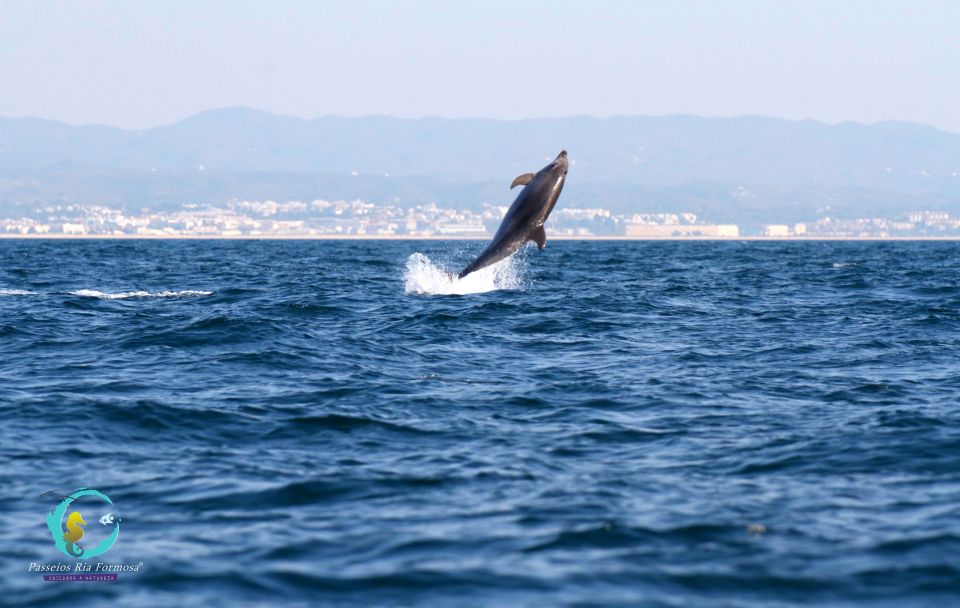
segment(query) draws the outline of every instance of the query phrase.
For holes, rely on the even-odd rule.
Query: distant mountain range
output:
[[[201,113],[172,125],[137,132],[104,126],[73,126],[43,119],[0,119],[0,216],[38,204],[71,202],[100,203],[131,209],[179,207],[183,203],[219,204],[235,198],[287,200],[354,199],[409,205],[431,202],[450,207],[479,208],[483,203],[508,204],[513,197],[508,185],[517,174],[537,170],[564,148],[574,160],[561,205],[576,207],[603,207],[619,212],[692,211],[709,221],[749,223],[802,221],[823,217],[887,216],[915,209],[960,211],[960,135],[913,123],[831,124],[757,117],[703,118],[691,116],[535,119],[515,121],[427,118],[414,120],[380,117],[301,119],[242,108],[228,108]]]

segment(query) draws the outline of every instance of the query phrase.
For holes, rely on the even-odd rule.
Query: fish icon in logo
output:
[[[63,500],[47,515],[46,522],[58,550],[73,558],[88,559],[101,555],[111,548],[119,536],[121,519],[112,501],[102,492],[89,488],[81,488],[66,496],[58,496]],[[105,507],[109,510],[98,518],[99,523],[108,528],[109,534],[99,528],[83,528],[88,525],[80,509],[89,514],[93,512],[102,513]],[[81,539],[85,540],[81,546]]]

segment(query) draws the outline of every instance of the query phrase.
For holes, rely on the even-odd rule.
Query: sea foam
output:
[[[212,295],[213,292],[193,290],[150,292],[144,291],[136,291],[113,293],[107,293],[95,290],[90,290],[84,289],[69,292],[72,295],[110,300],[134,298],[168,298],[205,296]]]
[[[418,252],[410,255],[407,260],[404,277],[406,294],[438,295],[462,295],[483,293],[496,290],[517,289],[522,286],[525,264],[517,255],[511,256],[498,263],[472,273],[461,279],[457,279],[457,274],[438,266],[425,255]]]
[[[16,289],[6,289],[0,288],[0,296],[14,296],[35,295],[36,292],[26,290]]]

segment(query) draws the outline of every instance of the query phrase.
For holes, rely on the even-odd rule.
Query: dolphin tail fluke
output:
[[[539,250],[543,250],[546,244],[546,235],[544,227],[541,226],[531,235],[530,240],[534,241],[538,245]]]
[[[510,188],[512,189],[518,185],[525,185],[532,181],[535,176],[533,173],[527,173],[519,176],[515,178],[511,184]]]

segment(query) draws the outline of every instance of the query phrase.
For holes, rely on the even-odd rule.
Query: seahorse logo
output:
[[[68,516],[66,525],[67,531],[63,534],[63,538],[66,544],[66,550],[72,557],[81,557],[84,551],[82,547],[76,543],[84,536],[84,531],[81,526],[87,525],[79,511],[73,511]]]
[[[73,558],[90,559],[98,556],[109,550],[118,539],[122,518],[114,503],[103,493],[90,488],[81,488],[66,496],[57,491],[47,492],[57,495],[62,501],[47,515],[46,522],[56,548],[63,553]],[[91,512],[95,512],[93,527],[89,527],[78,506],[89,516]],[[83,546],[77,543],[85,538]],[[104,527],[96,526],[97,520]]]

